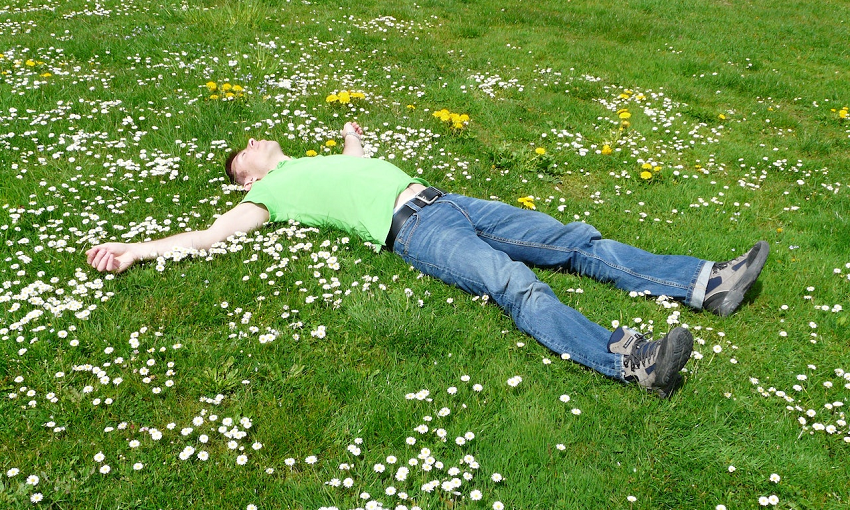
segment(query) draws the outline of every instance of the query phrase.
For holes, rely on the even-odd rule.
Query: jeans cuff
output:
[[[710,261],[705,261],[697,277],[691,296],[689,304],[693,308],[698,310],[702,309],[707,286],[714,263]]]

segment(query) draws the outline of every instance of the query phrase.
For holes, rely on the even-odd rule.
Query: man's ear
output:
[[[243,190],[246,191],[246,192],[251,190],[252,186],[254,181],[252,181],[245,183],[243,186]]]

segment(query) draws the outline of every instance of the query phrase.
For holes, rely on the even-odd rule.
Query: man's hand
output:
[[[347,122],[344,126],[341,131],[341,136],[345,139],[346,135],[352,132],[359,136],[363,136],[363,129],[355,122]]]
[[[361,137],[363,134],[363,129],[355,122],[346,122],[341,132],[344,143],[343,154],[356,157],[364,157],[364,154]]]
[[[87,259],[87,263],[97,270],[102,272],[105,271],[119,273],[124,271],[134,264],[139,258],[134,252],[132,245],[125,243],[106,243],[94,247],[86,251]]]

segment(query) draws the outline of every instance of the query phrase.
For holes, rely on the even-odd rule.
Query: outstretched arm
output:
[[[221,216],[206,230],[181,233],[160,239],[141,243],[107,243],[96,246],[86,251],[87,263],[98,271],[123,272],[136,262],[154,258],[175,248],[190,248],[207,250],[215,243],[224,241],[230,236],[238,232],[250,232],[262,226],[269,218],[269,213],[264,207],[250,202],[243,202]]]
[[[358,157],[364,157],[364,153],[362,145],[362,141],[363,129],[355,122],[347,122],[341,131],[344,142],[343,154]]]

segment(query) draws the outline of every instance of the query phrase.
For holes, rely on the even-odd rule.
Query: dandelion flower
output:
[[[537,209],[533,201],[535,197],[531,196],[527,196],[525,197],[521,197],[517,200],[524,208],[533,210]]]
[[[535,153],[538,155],[543,155],[546,153],[546,149],[541,147],[539,147],[535,149]]]

